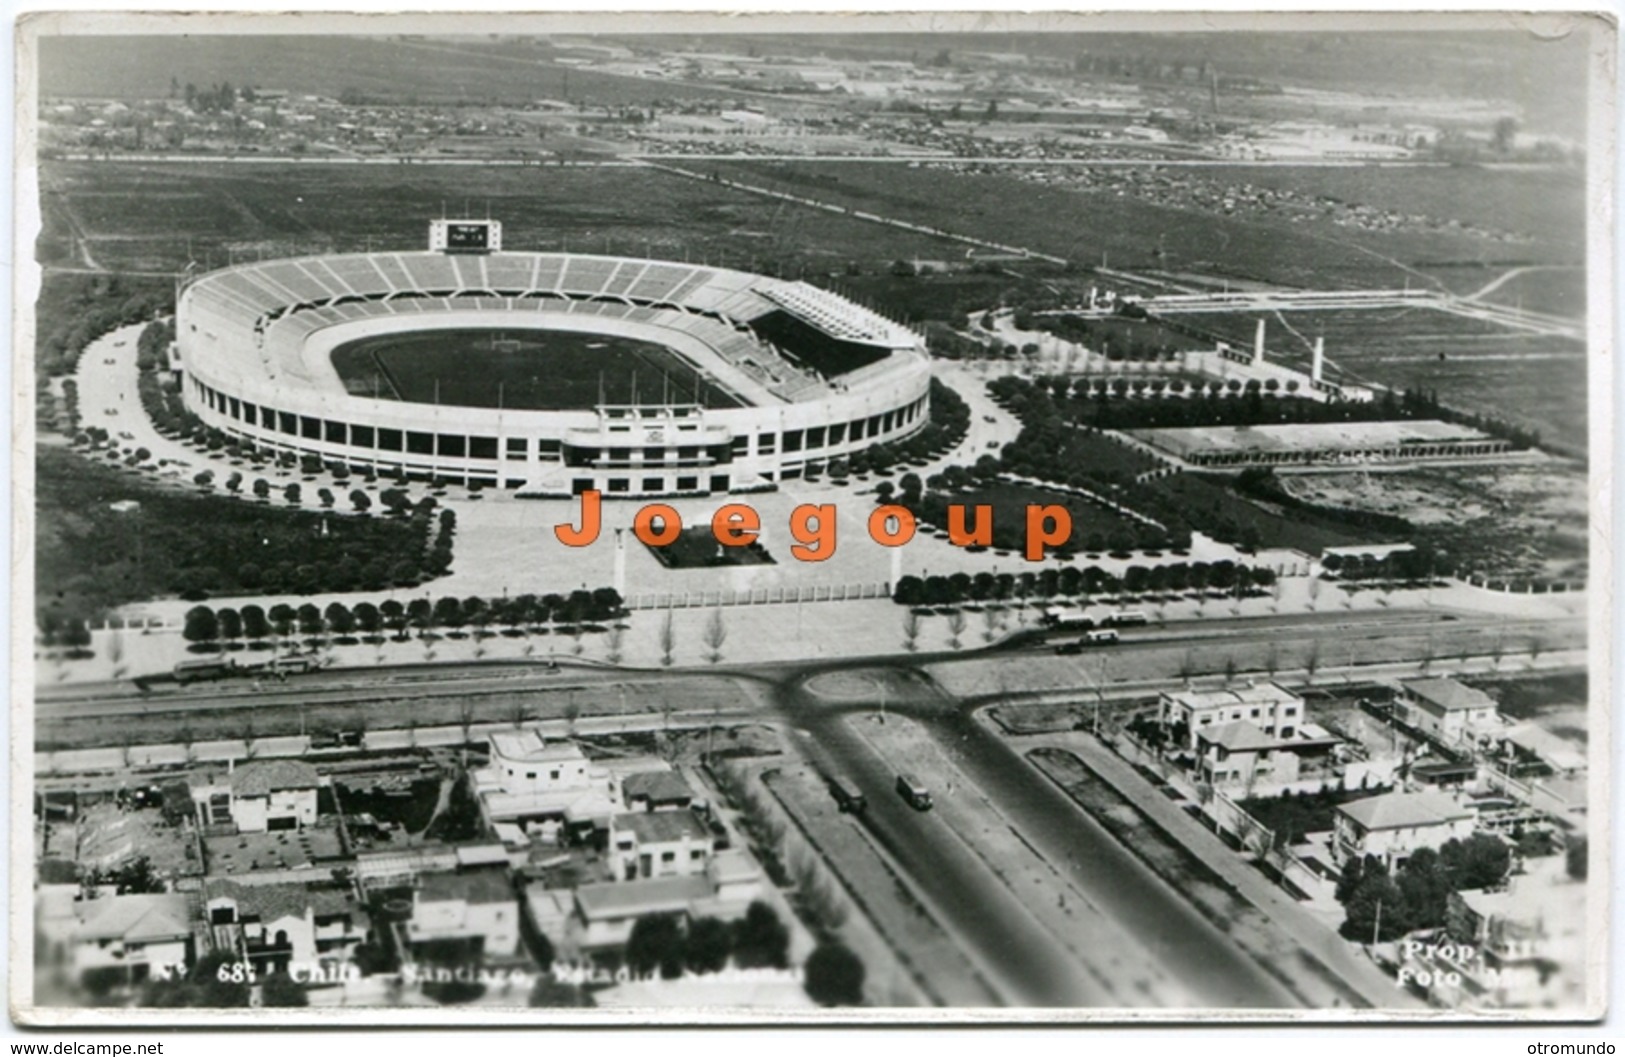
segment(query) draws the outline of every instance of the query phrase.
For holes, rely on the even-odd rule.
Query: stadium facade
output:
[[[258,262],[207,273],[186,284],[178,300],[177,339],[185,404],[206,423],[263,449],[308,454],[357,469],[391,470],[520,490],[521,494],[567,495],[595,488],[609,497],[724,493],[768,486],[841,456],[910,436],[929,420],[930,358],[916,333],[819,287],[736,271],[676,262],[573,254],[431,251],[347,254]],[[659,344],[739,406],[717,407],[665,393],[656,403],[587,401],[579,408],[544,410],[412,402],[349,389],[332,362],[333,350],[363,338],[456,330],[567,331]]]

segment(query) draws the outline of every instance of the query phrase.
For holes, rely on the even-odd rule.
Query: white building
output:
[[[347,890],[334,886],[312,886],[298,883],[244,884],[219,878],[207,880],[204,890],[207,918],[216,949],[232,951],[262,974],[297,967],[301,972],[348,963],[354,948],[366,939],[368,917]]]
[[[131,984],[168,972],[183,972],[188,968],[192,949],[192,922],[186,895],[177,893],[113,895],[74,903],[70,957],[75,970],[81,973],[122,969]]]
[[[1422,848],[1437,849],[1453,839],[1465,839],[1473,834],[1477,818],[1476,810],[1439,791],[1393,792],[1346,803],[1336,807],[1331,848],[1333,857],[1338,863],[1371,855],[1383,860],[1390,868],[1396,868],[1415,851]]]
[[[491,765],[474,773],[475,788],[488,821],[495,823],[519,823],[548,837],[555,835],[559,826],[602,828],[621,807],[619,784],[609,770],[589,760],[578,745],[569,741],[547,742],[536,728],[494,732],[490,736]]]
[[[692,812],[679,810],[616,814],[611,820],[609,831],[609,853],[614,864],[614,876],[627,880],[696,875],[705,871],[712,858],[714,839],[706,825]]]
[[[408,942],[414,947],[434,940],[477,940],[484,957],[510,958],[518,951],[520,939],[518,902],[505,864],[450,872],[423,874],[414,893],[412,917],[405,925]]]
[[[1496,701],[1482,691],[1461,684],[1452,679],[1442,677],[1411,680],[1398,685],[1394,698],[1395,718],[1446,746],[1473,742],[1479,735],[1495,732],[1500,728]]]
[[[314,825],[317,819],[317,793],[319,778],[315,767],[298,760],[279,759],[250,762],[233,769],[225,783],[193,786],[192,793],[202,826],[234,825],[238,833],[260,833],[275,830],[292,830]]]
[[[1186,728],[1184,749],[1198,750],[1198,734],[1205,728],[1245,721],[1271,739],[1286,740],[1295,738],[1304,716],[1304,700],[1273,681],[1238,688],[1206,691],[1165,691],[1159,697],[1159,719],[1167,725]]]

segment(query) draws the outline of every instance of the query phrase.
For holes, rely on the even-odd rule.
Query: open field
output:
[[[734,407],[740,403],[660,345],[625,338],[574,332],[492,328],[440,330],[370,337],[335,348],[332,362],[350,392],[428,404],[436,403],[472,407],[544,410],[589,408],[600,402],[625,403],[658,399],[668,388],[674,399],[698,399],[707,407]]]
[[[799,162],[709,162],[705,168],[742,181],[918,223],[940,224],[943,202],[958,203],[951,228],[958,232],[1035,249],[1094,266],[1104,259],[1113,269],[1157,268],[1202,272],[1291,286],[1391,288],[1427,280],[1422,266],[1454,262],[1571,263],[1584,256],[1574,216],[1583,223],[1583,204],[1568,174],[1545,171],[1490,172],[1486,170],[1378,169],[1335,170],[1271,168],[1272,179],[1292,181],[1324,194],[1328,172],[1361,173],[1366,186],[1345,188],[1347,194],[1406,200],[1415,186],[1428,196],[1428,206],[1448,220],[1465,214],[1460,202],[1478,197],[1470,215],[1492,214],[1530,241],[1506,242],[1455,232],[1355,232],[1333,224],[1248,222],[1209,212],[1147,204],[1111,194],[1036,185],[1005,172],[952,171],[944,168]],[[1538,196],[1553,200],[1538,210],[1516,204]],[[1554,222],[1543,209],[1568,210],[1569,223]]]
[[[40,44],[41,97],[166,97],[171,78],[203,85],[225,82],[241,83],[248,77],[261,88],[407,103],[527,103],[550,97],[600,105],[624,105],[683,99],[726,99],[730,93],[698,86],[618,76],[553,64],[554,49],[544,44],[513,43],[499,49],[476,41],[300,36],[45,36]]]
[[[895,230],[640,167],[323,166],[271,163],[253,165],[44,162],[42,168],[44,227],[37,254],[45,264],[85,265],[71,229],[77,224],[96,263],[110,270],[179,272],[192,260],[202,267],[222,267],[234,260],[423,246],[430,218],[442,215],[449,203],[476,203],[504,222],[504,243],[513,249],[604,253],[684,259],[811,279],[849,270],[883,271],[897,258],[932,258],[963,251],[937,238]]]
[[[1585,269],[1554,267],[1518,272],[1484,295],[1483,300],[1496,304],[1578,320],[1585,318],[1587,301],[1586,276]]]

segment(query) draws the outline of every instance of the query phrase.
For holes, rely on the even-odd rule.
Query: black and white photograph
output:
[[[10,1010],[16,1026],[1160,1023],[1596,1023],[1609,996],[1616,21],[1604,12],[1420,14],[295,14],[29,13],[15,23]]]

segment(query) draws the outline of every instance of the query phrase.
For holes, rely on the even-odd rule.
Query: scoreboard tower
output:
[[[449,219],[431,220],[429,235],[429,250],[438,252],[462,254],[476,254],[500,252],[502,229],[500,221],[488,219],[471,220]]]

